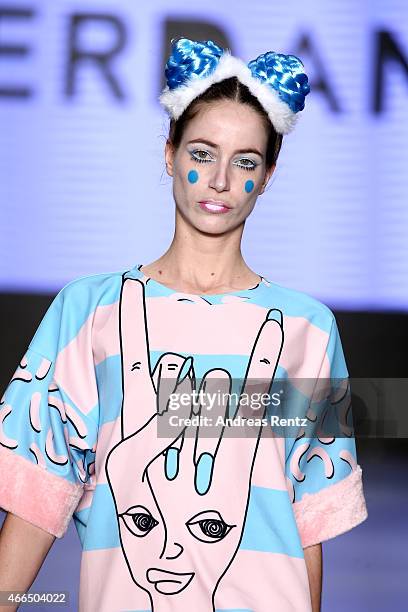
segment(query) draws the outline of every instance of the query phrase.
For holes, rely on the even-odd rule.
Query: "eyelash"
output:
[[[201,152],[208,153],[208,152],[204,150],[199,149],[191,152],[191,160],[192,160],[198,163],[208,163],[212,161],[209,159],[205,159],[197,157],[196,154],[197,153]],[[237,164],[239,168],[241,168],[247,171],[254,171],[258,165],[253,162],[254,161],[247,159],[249,158],[241,158],[247,161],[249,161],[254,165],[250,166],[245,166]]]

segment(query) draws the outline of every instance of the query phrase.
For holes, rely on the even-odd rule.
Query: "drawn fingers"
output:
[[[232,385],[231,374],[223,369],[214,369],[207,372],[203,378],[200,386],[198,408],[194,411],[199,420],[193,440],[194,441],[193,460],[195,467],[195,488],[198,494],[204,495],[209,489],[211,485],[213,469],[217,453],[225,427],[225,420],[229,415],[229,401]]]
[[[120,339],[123,380],[122,431],[122,437],[126,437],[138,431],[155,412],[155,392],[150,372],[147,325],[146,324],[146,309],[143,283],[138,280],[129,278],[123,281],[120,299]]]
[[[254,343],[250,357],[242,388],[241,395],[246,401],[239,402],[237,409],[236,414],[246,417],[253,415],[251,409],[251,398],[255,393],[258,403],[259,394],[265,394],[269,393],[275,375],[283,345],[284,338],[283,325],[283,319],[281,311],[277,309],[273,309],[268,311],[266,319],[262,324]],[[256,416],[263,417],[266,410],[266,405],[263,413]],[[245,408],[249,406],[249,413]]]

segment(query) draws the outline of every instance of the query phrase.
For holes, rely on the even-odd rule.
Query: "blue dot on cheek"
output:
[[[254,186],[254,182],[251,180],[247,180],[245,184],[245,189],[246,193],[250,193],[253,190]]]
[[[190,170],[188,174],[188,181],[193,184],[197,182],[199,177],[198,172],[195,170]]]

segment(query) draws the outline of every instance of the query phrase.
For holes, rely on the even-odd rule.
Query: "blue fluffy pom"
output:
[[[310,92],[310,88],[307,75],[304,72],[304,67],[300,59],[293,55],[288,55],[280,53],[269,52],[259,55],[256,59],[251,61],[248,65],[251,71],[253,77],[267,84],[275,89],[282,100],[287,103],[294,113],[303,110],[306,95]]]
[[[167,84],[170,90],[174,89],[183,84],[191,78],[203,78],[211,74],[216,68],[220,58],[224,51],[211,40],[204,42],[192,41],[186,38],[182,38],[173,43],[172,52],[166,64],[165,73]]]

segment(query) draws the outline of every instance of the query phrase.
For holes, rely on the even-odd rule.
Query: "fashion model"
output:
[[[275,171],[283,138],[294,128],[310,88],[301,60],[295,56],[269,51],[246,63],[211,41],[174,40],[165,70],[168,83],[159,99],[171,118],[164,160],[173,185],[175,225],[171,246],[154,262],[132,262],[130,269],[78,278],[64,287],[52,302],[0,402],[0,506],[8,512],[0,537],[0,590],[29,589],[55,537],[62,538],[73,517],[82,546],[79,606],[80,611],[223,612],[315,612],[320,610],[322,558],[321,543],[358,525],[367,515],[352,429],[348,373],[335,318],[329,307],[304,293],[280,285],[249,268],[240,252],[243,229]],[[322,426],[329,421],[336,423],[336,432]]]

